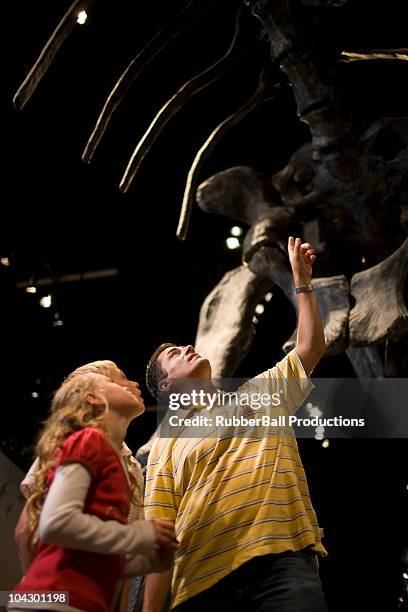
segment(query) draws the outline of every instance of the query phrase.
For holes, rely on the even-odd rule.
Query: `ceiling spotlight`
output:
[[[87,15],[86,11],[82,11],[78,14],[77,19],[77,23],[80,25],[86,24],[85,23],[87,19]]]
[[[324,435],[321,433],[316,433],[315,435],[315,439],[318,440],[322,440],[324,439]]]
[[[31,393],[31,397],[35,399],[36,399],[40,396],[39,395],[38,393],[34,391],[34,392]]]
[[[238,237],[242,235],[243,234],[243,230],[241,227],[237,226],[233,226],[230,230],[231,235],[235,237]]]
[[[324,439],[322,443],[322,447],[324,448],[328,448],[329,446],[329,441],[328,439]]]
[[[240,247],[240,243],[237,237],[230,237],[226,239],[226,244],[228,249],[232,250],[236,249]]]
[[[263,304],[258,304],[255,309],[255,312],[258,314],[262,314],[264,312],[265,308]]]
[[[318,433],[324,433],[325,428],[323,427],[325,426],[319,426],[315,428],[315,432]]]
[[[10,266],[10,261],[8,257],[1,257],[0,260],[0,262],[3,266],[8,267]]]
[[[47,308],[51,307],[52,301],[52,296],[50,295],[45,295],[47,296],[43,296],[40,300],[40,305],[45,308]]]
[[[255,324],[257,324],[259,321],[257,317],[255,315],[252,319],[252,323]]]
[[[405,580],[408,580],[408,573],[406,572],[404,572],[403,575],[402,575]]]
[[[264,299],[266,303],[270,302],[273,296],[273,293],[272,292],[268,292],[265,296]]]
[[[35,294],[37,292],[37,288],[33,285],[28,285],[25,289],[26,292],[31,294]]]

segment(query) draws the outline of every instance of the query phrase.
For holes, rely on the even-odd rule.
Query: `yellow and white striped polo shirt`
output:
[[[311,503],[305,474],[292,428],[280,427],[260,437],[252,437],[159,438],[155,441],[149,456],[145,499],[147,519],[166,517],[175,521],[177,538],[181,542],[174,567],[171,608],[205,590],[253,557],[290,550],[298,550],[310,546],[320,555],[327,554],[321,542],[321,533]],[[277,389],[281,390],[281,409],[290,414],[294,414],[314,386],[305,373],[295,348],[274,367],[246,383],[238,390],[259,389],[259,381],[263,380],[266,392],[274,393]]]

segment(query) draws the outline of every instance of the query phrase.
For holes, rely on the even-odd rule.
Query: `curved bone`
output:
[[[268,278],[281,289],[297,311],[297,307],[293,285],[292,276],[287,255],[285,255],[279,247],[270,245],[260,245],[258,249],[251,255],[251,258],[247,264],[250,270],[254,273],[264,278]]]
[[[226,53],[217,61],[200,73],[182,85],[173,97],[169,99],[159,111],[137,145],[129,161],[126,169],[122,177],[119,188],[123,193],[127,192],[144,158],[148,153],[156,140],[165,126],[176,113],[195,95],[207,87],[223,74],[223,73],[237,58],[237,51],[241,45],[241,35],[244,10],[240,8],[237,14],[235,29],[232,41]]]
[[[189,171],[186,183],[177,231],[177,237],[181,240],[185,240],[188,229],[190,217],[200,172],[205,162],[214,150],[218,143],[228,130],[239,122],[256,107],[262,103],[272,100],[274,96],[266,96],[267,86],[267,80],[266,73],[262,71],[257,89],[253,96],[237,111],[221,122],[213,131],[198,151],[191,167]]]
[[[121,75],[107,98],[82,155],[82,161],[90,163],[97,147],[102,138],[115,111],[131,86],[144,70],[165,48],[188,28],[215,0],[197,0],[190,0],[170,23],[161,28],[149,42],[128,65]],[[197,7],[197,12],[191,11]]]
[[[93,2],[93,0],[75,0],[61,20],[43,48],[37,60],[31,69],[16,93],[13,99],[14,106],[19,110],[23,108],[30,98],[41,80],[47,71],[62,44],[76,25],[78,13],[82,11],[86,11]]]
[[[379,59],[394,60],[399,60],[408,61],[408,48],[402,48],[398,49],[382,49],[376,50],[354,51],[342,51],[341,54],[345,63],[357,61],[375,60]]]
[[[236,369],[251,347],[255,334],[252,319],[256,306],[271,286],[271,282],[254,274],[243,265],[225,274],[221,280],[204,301],[200,311],[200,316],[195,343],[196,351],[210,359],[212,367],[212,376],[216,378],[233,376]]]
[[[197,191],[197,203],[202,210],[207,213],[224,215],[250,225],[257,222],[262,218],[269,215],[272,205],[269,192],[270,187],[265,178],[258,174],[251,168],[247,166],[236,166],[215,174],[201,184]]]
[[[351,281],[351,292],[357,302],[350,313],[350,342],[352,346],[363,346],[381,343],[388,339],[395,341],[408,333],[408,315],[407,298],[403,291],[407,292],[408,274],[408,237],[401,246],[389,257],[375,266],[354,275]]]
[[[348,343],[348,325],[350,309],[350,301],[349,297],[350,287],[348,279],[343,275],[328,277],[314,278],[312,282],[316,292],[316,296],[323,323],[326,345],[326,355],[333,355],[338,354],[344,351]]]

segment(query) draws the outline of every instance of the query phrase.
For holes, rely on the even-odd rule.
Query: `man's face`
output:
[[[208,359],[199,355],[191,345],[183,346],[170,347],[161,352],[158,358],[158,363],[164,371],[168,379],[211,379],[211,367]]]

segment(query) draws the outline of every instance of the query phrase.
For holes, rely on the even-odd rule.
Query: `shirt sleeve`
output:
[[[150,452],[147,470],[145,493],[145,515],[147,519],[160,518],[167,518],[175,521],[177,514],[177,507],[175,492],[175,485],[171,453],[171,446],[166,443],[166,439],[162,439],[158,438],[154,443]]]
[[[293,415],[300,407],[314,387],[314,385],[306,373],[302,363],[295,349],[293,349],[279,362],[273,367],[267,370],[260,375],[248,381],[244,386],[245,390],[252,389],[259,391],[265,392],[271,397],[279,398],[280,403],[276,411],[278,413]]]
[[[314,385],[306,373],[302,363],[295,349],[292,349],[283,359],[267,372],[268,383],[272,393],[279,392],[281,400],[289,414],[293,414],[297,411],[314,387]]]
[[[32,493],[35,482],[36,477],[39,467],[39,460],[37,456],[22,482],[20,484],[20,490],[25,499],[28,499]]]
[[[69,462],[78,462],[83,464],[91,473],[94,477],[99,467],[100,462],[103,457],[103,448],[106,443],[103,434],[95,428],[86,428],[71,435],[65,442],[59,453],[58,464]],[[39,459],[37,456],[20,485],[20,491],[27,500],[32,493],[36,477],[39,467]]]
[[[137,554],[148,555],[153,551],[155,542],[155,534],[153,524],[148,521],[136,521],[128,525],[123,525],[114,520],[104,521],[95,516],[82,513],[86,497],[92,478],[89,470],[79,463],[70,463],[58,467],[48,493],[40,516],[39,529],[40,538],[47,543],[67,548],[71,548],[90,552],[112,554]]]

